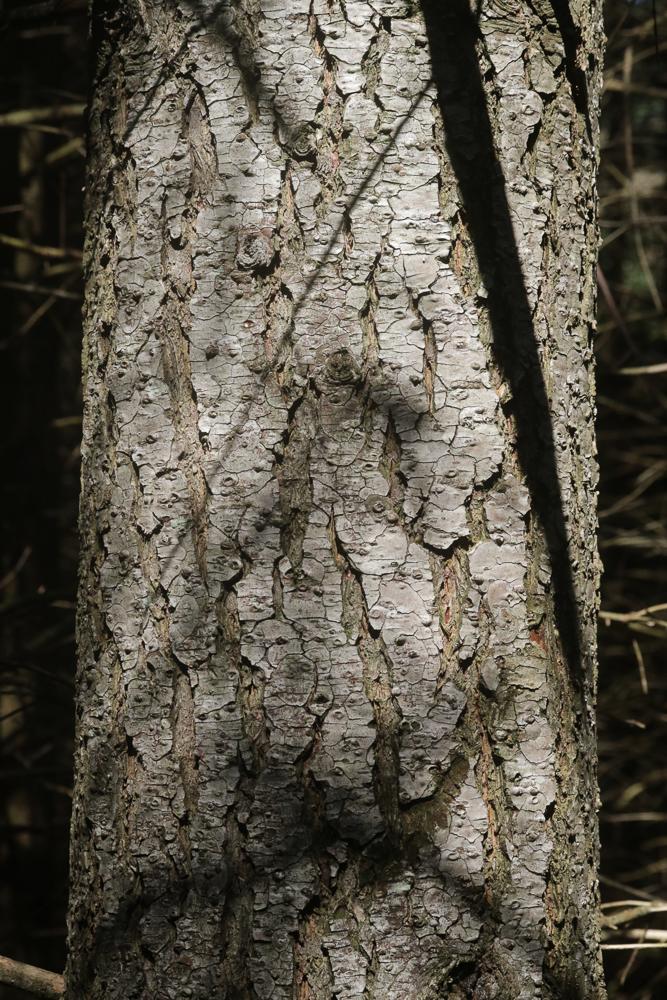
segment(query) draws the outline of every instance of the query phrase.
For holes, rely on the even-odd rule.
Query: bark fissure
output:
[[[204,447],[200,434],[196,396],[192,380],[188,337],[186,331],[189,322],[187,300],[193,289],[190,278],[192,263],[191,235],[186,232],[174,232],[168,224],[165,201],[162,215],[164,256],[162,262],[164,279],[168,289],[160,324],[160,337],[164,377],[169,393],[178,451],[175,457],[184,474],[190,492],[194,544],[200,572],[205,581],[207,576],[206,557],[208,522],[208,488],[204,473]]]
[[[372,626],[360,576],[353,566],[336,531],[335,517],[332,512],[330,522],[331,541],[333,556],[341,571],[341,588],[344,610],[349,608],[347,619],[357,636],[357,644],[363,668],[364,689],[372,706],[375,723],[375,740],[373,745],[376,797],[390,842],[398,842],[401,834],[399,812],[399,752],[402,715],[399,704],[393,693],[392,664],[379,631]]]

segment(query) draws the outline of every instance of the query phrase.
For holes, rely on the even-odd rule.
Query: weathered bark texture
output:
[[[68,1000],[223,998],[274,1000],[601,997],[596,878],[597,845],[593,695],[597,574],[591,352],[596,244],[594,181],[601,32],[599,2],[485,0],[478,11],[463,0],[225,0],[128,0],[98,4],[92,15],[96,52],[89,172],[78,748],[72,851]]]

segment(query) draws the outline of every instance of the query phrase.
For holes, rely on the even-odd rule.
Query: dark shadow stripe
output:
[[[579,617],[568,547],[566,521],[558,474],[550,405],[540,360],[531,309],[521,267],[501,165],[497,157],[476,48],[480,32],[467,0],[422,0],[438,102],[444,125],[446,149],[460,190],[462,210],[486,289],[495,360],[513,395],[512,410],[516,420],[517,452],[531,498],[531,510],[539,518],[550,557],[556,623],[571,676],[578,681],[581,658]]]

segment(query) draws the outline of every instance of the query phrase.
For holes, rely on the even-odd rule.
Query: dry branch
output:
[[[59,1000],[64,994],[64,979],[62,975],[51,972],[1,956],[0,957],[0,983],[17,988],[38,997],[47,998],[47,1000]]]

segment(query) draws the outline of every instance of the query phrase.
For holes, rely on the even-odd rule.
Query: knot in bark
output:
[[[349,385],[359,383],[362,377],[360,368],[350,351],[345,347],[332,352],[326,359],[323,375],[325,381],[337,385]]]
[[[305,159],[311,156],[315,150],[315,140],[311,129],[308,126],[304,125],[297,129],[290,138],[289,144],[294,155],[298,158]]]
[[[239,239],[236,260],[238,268],[245,271],[259,272],[266,271],[272,263],[274,256],[274,249],[270,234],[263,230],[249,230],[239,235]]]

